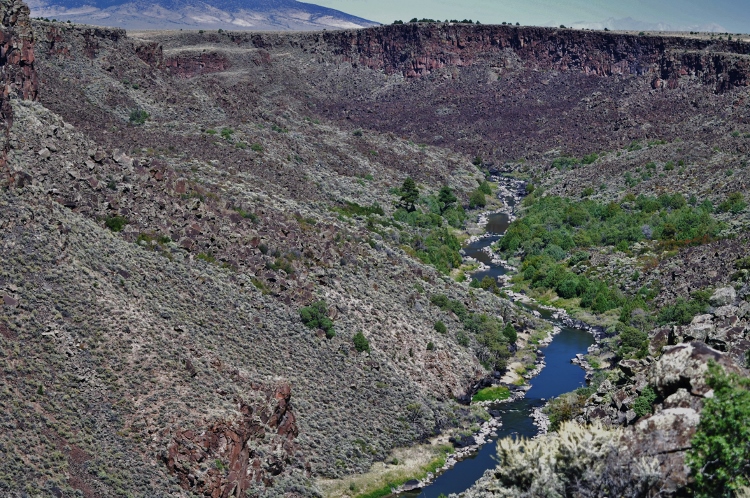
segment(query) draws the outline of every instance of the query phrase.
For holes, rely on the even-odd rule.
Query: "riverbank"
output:
[[[396,450],[384,462],[376,463],[367,473],[331,481],[319,480],[319,485],[325,496],[335,497],[354,496],[362,498],[376,498],[392,494],[413,497],[430,496],[442,493],[458,492],[471,486],[484,470],[494,465],[494,445],[490,444],[500,438],[515,434],[531,437],[547,430],[543,418],[538,410],[551,395],[559,395],[568,390],[546,389],[543,381],[533,387],[529,382],[543,373],[548,366],[547,351],[564,329],[551,323],[542,331],[519,330],[514,357],[503,376],[492,375],[473,389],[486,386],[486,382],[507,387],[511,391],[507,400],[476,402],[472,403],[472,410],[481,410],[486,418],[471,434],[456,429],[432,439],[429,443]],[[506,271],[506,263],[493,254],[489,246],[503,234],[514,217],[515,205],[520,203],[522,182],[507,178],[503,187],[496,190],[503,206],[492,205],[489,210],[479,214],[466,233],[472,233],[465,242],[464,249],[473,245],[472,254],[481,257],[481,261],[463,252],[464,264],[473,265],[473,270],[469,275],[486,272],[493,278]],[[554,369],[568,369],[568,373],[563,376],[573,388],[583,382],[582,371],[576,367],[572,372],[570,359],[586,350],[580,348],[581,340],[591,342],[578,334],[574,346],[553,354]],[[545,321],[554,314],[562,319],[564,310],[550,311],[545,319],[539,311],[529,309],[530,313]],[[553,374],[548,383],[557,385],[559,379]],[[527,394],[532,391],[546,393],[542,396],[534,394],[527,400]],[[518,296],[519,305],[526,305],[526,300]],[[483,233],[477,233],[480,225],[484,228]],[[542,306],[529,301],[535,307]]]

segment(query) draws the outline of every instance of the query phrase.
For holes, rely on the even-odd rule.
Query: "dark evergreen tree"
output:
[[[445,212],[455,204],[457,200],[457,198],[453,193],[449,186],[445,185],[440,190],[438,196],[438,200],[441,205],[441,214]]]
[[[404,181],[400,190],[400,203],[407,211],[411,212],[415,210],[415,204],[419,197],[419,191],[413,179],[408,176]]]

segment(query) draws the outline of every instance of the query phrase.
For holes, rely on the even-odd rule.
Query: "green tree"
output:
[[[353,340],[355,348],[359,353],[365,351],[370,352],[370,347],[369,342],[362,332],[358,330],[357,334],[354,335]]]
[[[503,330],[503,335],[508,339],[509,343],[513,344],[516,343],[517,339],[517,332],[513,326],[513,325],[509,323],[507,324],[506,324]]]
[[[333,321],[327,316],[327,305],[324,299],[313,303],[309,306],[301,308],[299,312],[303,323],[310,329],[321,329],[325,332],[327,337],[331,338],[335,336],[335,331],[333,325]]]
[[[484,193],[478,189],[473,191],[469,199],[469,207],[472,208],[482,207],[486,206],[486,201]]]
[[[400,203],[407,211],[411,212],[415,210],[415,204],[419,197],[419,190],[411,177],[407,177],[404,181],[400,190]]]
[[[438,196],[438,200],[441,205],[441,214],[445,213],[445,211],[451,208],[457,201],[457,197],[453,193],[449,186],[445,185],[440,190]]]
[[[714,391],[714,397],[706,399],[697,431],[691,442],[692,447],[687,456],[687,462],[695,478],[694,485],[695,497],[734,497],[739,489],[750,485],[750,379],[741,377],[735,374],[726,374],[718,364],[711,362],[708,369],[707,383]]]

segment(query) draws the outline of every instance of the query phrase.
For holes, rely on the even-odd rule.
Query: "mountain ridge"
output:
[[[77,23],[136,29],[224,29],[241,30],[248,29],[264,31],[269,30],[302,30],[356,28],[375,26],[377,23],[332,9],[293,0],[270,0],[203,2],[199,0],[166,0],[158,2],[103,0],[93,2],[70,0],[49,2],[41,0],[30,3],[32,17],[51,18]]]

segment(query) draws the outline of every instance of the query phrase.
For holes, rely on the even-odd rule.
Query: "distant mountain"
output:
[[[688,25],[678,25],[662,22],[645,22],[628,17],[619,19],[611,18],[606,19],[600,22],[593,22],[583,21],[574,23],[570,26],[577,29],[592,29],[601,30],[605,28],[612,30],[625,31],[658,31],[663,32],[680,31],[723,32],[727,31],[724,27],[715,23],[711,23]]]
[[[336,10],[294,0],[223,0],[207,2],[196,0],[158,0],[154,1],[130,0],[30,0],[31,16],[85,24],[122,27],[128,29],[211,29],[244,30],[304,30],[360,28],[378,25],[377,23]]]

